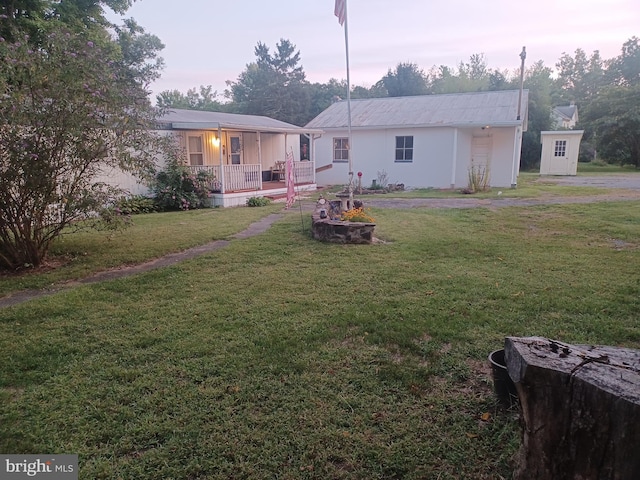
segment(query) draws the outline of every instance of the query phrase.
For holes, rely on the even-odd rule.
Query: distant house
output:
[[[522,133],[526,130],[528,91],[513,90],[424,96],[360,99],[351,101],[352,145],[348,143],[348,123],[347,104],[344,100],[333,104],[306,125],[307,129],[319,129],[325,132],[314,144],[317,169],[316,180],[319,185],[343,184],[348,181],[348,153],[351,152],[354,172],[362,172],[362,186],[368,186],[384,171],[391,183],[403,183],[406,187],[435,188],[451,188],[466,187],[469,182],[469,172],[473,169],[484,169],[489,176],[489,185],[497,187],[516,186],[519,172]]]
[[[158,121],[158,129],[162,134],[175,136],[184,149],[187,165],[194,173],[203,170],[210,172],[214,178],[210,185],[212,206],[230,206],[245,205],[247,199],[253,196],[277,196],[286,194],[286,180],[283,165],[287,152],[293,151],[294,156],[294,180],[296,190],[316,190],[315,165],[312,147],[307,161],[300,161],[300,135],[320,135],[321,129],[304,128],[262,116],[176,109],[171,109]],[[148,194],[148,188],[129,175],[112,171],[105,173],[104,177],[110,183],[126,189],[132,194]],[[165,159],[158,159],[160,168]]]
[[[540,171],[540,175],[576,175],[577,171],[578,157],[580,144],[584,131],[582,130],[559,130],[557,131],[541,131],[541,138],[542,148],[541,152]]]
[[[578,121],[578,110],[576,105],[572,103],[571,105],[565,106],[561,106],[553,107],[552,112],[552,118],[554,122],[554,129],[573,129]]]

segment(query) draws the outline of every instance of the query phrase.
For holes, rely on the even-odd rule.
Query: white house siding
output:
[[[427,128],[413,128],[352,131],[352,155],[354,178],[357,182],[357,172],[363,172],[362,181],[364,187],[368,186],[378,178],[378,172],[386,171],[390,183],[402,183],[407,188],[461,188],[467,186],[469,170],[471,163],[473,136],[489,137],[491,148],[489,155],[490,173],[490,185],[498,187],[510,186],[514,151],[515,127],[482,129],[478,128],[431,127]],[[326,131],[320,139],[316,140],[316,157],[318,166],[331,164],[332,168],[317,173],[317,183],[321,185],[347,184],[348,180],[348,163],[333,163],[333,139],[337,137],[348,137],[347,130]],[[413,162],[395,162],[395,144],[396,136],[413,136]]]
[[[124,172],[118,168],[104,167],[102,173],[95,177],[95,182],[100,182],[121,189],[127,196],[132,195],[148,195],[150,192],[146,183],[141,181],[136,177],[130,173]],[[175,135],[178,140],[184,145],[184,141],[180,136],[174,132],[164,131],[159,131],[158,134],[162,136]],[[159,156],[156,160],[156,168],[160,169],[164,167],[166,159]]]

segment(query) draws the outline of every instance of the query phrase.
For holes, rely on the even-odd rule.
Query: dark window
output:
[[[333,162],[348,162],[349,157],[349,153],[348,138],[337,137],[333,139]]]
[[[413,136],[396,136],[395,161],[398,162],[412,162],[413,158]]]

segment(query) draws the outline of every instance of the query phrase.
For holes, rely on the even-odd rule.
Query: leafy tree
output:
[[[156,104],[160,109],[171,108],[177,108],[207,111],[225,111],[226,105],[224,105],[216,99],[218,95],[217,91],[213,91],[211,85],[205,86],[200,86],[198,92],[195,88],[189,89],[185,95],[177,90],[167,90],[162,92],[156,96]]]
[[[389,70],[387,74],[376,84],[377,88],[383,87],[389,97],[420,95],[428,93],[428,89],[427,78],[423,70],[413,63],[399,63],[396,67],[394,71]]]
[[[484,54],[472,54],[467,63],[460,62],[457,69],[442,65],[439,67],[433,67],[428,75],[429,87],[430,92],[438,94],[480,91],[494,89],[505,89],[508,82],[507,74],[498,70],[493,71],[488,67]]]
[[[313,118],[319,114],[335,102],[346,97],[346,80],[339,81],[333,78],[326,84],[316,83],[309,85],[310,97],[310,108],[309,112],[310,118]]]
[[[554,88],[554,81],[552,77],[552,70],[544,65],[543,61],[538,61],[526,70],[524,81],[525,88],[529,90],[528,117],[528,126],[527,131],[523,133],[523,139],[521,159],[521,168],[527,170],[539,165],[541,150],[541,139],[540,132],[546,130],[550,130],[552,126],[551,109],[551,95]]]
[[[596,138],[599,156],[606,158],[610,163],[630,164],[640,168],[640,84],[631,86],[612,86],[602,90],[600,94],[593,100],[583,112],[583,120],[589,129],[588,133]]]
[[[631,86],[640,85],[640,38],[634,36],[623,44],[621,55],[611,60],[608,70],[608,75],[614,85]]]
[[[68,31],[85,32],[89,31],[104,33],[104,29],[111,25],[104,15],[104,8],[106,7],[117,13],[123,14],[132,5],[134,0],[3,0],[0,6],[0,14],[4,20],[0,24],[0,36],[10,41],[17,41],[27,34],[31,43],[35,44],[46,40],[48,31],[53,27],[58,28],[63,24]]]
[[[155,119],[155,111],[148,102],[146,88],[157,72],[144,61],[144,55],[138,56],[114,43],[97,44],[83,35],[64,31],[54,26],[37,48],[29,44],[26,38],[14,42],[0,41],[0,214],[0,268],[12,270],[39,265],[45,257],[51,243],[69,224],[92,216],[101,211],[118,192],[95,181],[105,168],[117,168],[142,176],[150,174],[155,156],[161,145],[150,129]],[[127,31],[133,45],[138,32]]]
[[[600,90],[606,83],[604,63],[597,50],[588,58],[584,50],[578,48],[575,52],[575,56],[564,53],[561,57],[556,65],[558,72],[558,85],[562,94],[562,103],[567,103],[573,101],[580,106],[585,104],[596,96]]]
[[[276,51],[272,54],[266,45],[259,42],[255,48],[256,61],[247,65],[246,69],[239,76],[236,82],[227,82],[229,89],[225,91],[225,95],[233,101],[231,107],[238,113],[263,115],[297,125],[303,125],[311,119],[310,111],[311,99],[309,86],[302,66],[299,66],[300,54],[289,40],[281,39],[276,46]]]

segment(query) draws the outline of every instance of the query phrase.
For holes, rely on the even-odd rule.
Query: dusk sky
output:
[[[474,53],[483,53],[490,68],[513,70],[519,68],[522,46],[527,48],[526,66],[542,59],[546,66],[553,68],[563,52],[572,54],[580,47],[589,55],[597,48],[605,60],[619,55],[623,43],[633,36],[640,36],[640,0],[541,0],[535,1],[493,0],[485,2],[458,0],[435,2],[420,0],[348,0],[348,20],[351,84],[370,87],[400,62],[414,62],[427,73],[433,66],[444,65],[454,67]],[[152,85],[153,94],[172,89],[182,90],[209,84],[221,95],[227,80],[235,81],[247,64],[255,60],[254,48],[260,40],[273,50],[282,37],[295,44],[301,55],[301,63],[310,82],[326,83],[330,78],[346,79],[344,31],[333,14],[335,0],[236,0],[232,2],[213,0],[137,0],[125,16],[132,17],[150,33],[157,35],[165,45],[162,55],[166,65],[161,79]]]

